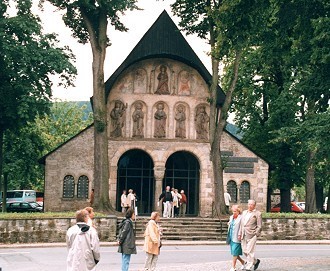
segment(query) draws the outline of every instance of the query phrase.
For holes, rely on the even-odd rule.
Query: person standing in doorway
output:
[[[238,259],[244,267],[244,260],[240,257],[243,253],[242,252],[241,242],[238,237],[239,233],[240,233],[241,219],[241,211],[238,205],[233,205],[231,210],[233,214],[230,217],[228,224],[228,231],[227,242],[230,246],[231,255],[233,256],[232,263],[232,267],[229,271],[236,271],[236,265]]]
[[[125,215],[126,219],[125,219],[120,223],[119,228],[119,233],[117,242],[119,246],[118,251],[118,252],[122,254],[122,271],[128,271],[130,262],[131,254],[137,254],[136,246],[135,241],[135,236],[133,226],[133,221],[135,218],[134,210],[132,209],[128,209]]]
[[[67,271],[76,271],[74,270],[84,271],[93,270],[100,259],[100,247],[98,235],[94,227],[91,227],[87,225],[89,214],[87,210],[83,209],[76,212],[76,224],[68,229],[66,236],[66,242],[68,250],[67,263]]]
[[[178,189],[173,189],[172,192],[172,200],[173,198],[172,207],[172,218],[177,217],[178,217],[179,213],[179,201],[181,198],[182,197],[181,194],[178,193]]]
[[[256,204],[255,200],[250,199],[248,202],[248,209],[243,212],[241,220],[241,226],[240,233],[238,237],[241,241],[243,252],[247,258],[247,262],[244,266],[244,270],[249,271],[257,269],[260,263],[260,260],[255,258],[255,252],[257,237],[260,236],[262,225],[262,217],[260,212],[256,210]]]
[[[226,213],[229,214],[231,213],[229,213],[230,205],[231,197],[229,193],[227,192],[224,193],[224,197],[226,208]]]
[[[95,193],[94,187],[91,191],[90,196],[90,201],[89,199],[90,205],[91,206],[93,206],[94,202],[94,191]]]
[[[129,209],[133,209],[134,212],[135,204],[135,197],[133,193],[133,190],[132,189],[128,189],[130,190],[127,192],[129,192],[126,199],[126,204],[128,209],[131,208]]]
[[[159,252],[160,254],[161,241],[161,237],[162,233],[161,228],[158,223],[160,219],[160,216],[158,212],[152,212],[150,220],[147,225],[146,228],[144,235],[145,240],[144,243],[144,249],[146,253],[146,257],[144,270],[146,271],[155,270],[158,258]]]
[[[127,199],[126,190],[123,190],[121,197],[121,203],[122,213],[125,213],[127,209]]]
[[[169,218],[171,214],[172,203],[173,199],[172,194],[170,188],[170,186],[167,186],[165,191],[159,196],[159,201],[163,200],[163,206],[164,208],[163,213],[163,217]]]
[[[186,211],[187,202],[187,198],[184,192],[184,190],[180,190],[181,198],[179,201],[180,206],[179,209],[179,217],[185,217]]]

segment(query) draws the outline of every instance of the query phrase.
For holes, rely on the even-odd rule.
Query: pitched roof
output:
[[[165,10],[164,10],[127,57],[124,61],[110,77],[105,84],[106,97],[108,96],[113,85],[121,73],[131,65],[141,60],[153,58],[168,58],[182,62],[192,67],[198,71],[209,86],[212,79],[211,75],[183,36],[173,21]],[[220,87],[218,89],[217,101],[220,105],[224,102],[225,96]]]

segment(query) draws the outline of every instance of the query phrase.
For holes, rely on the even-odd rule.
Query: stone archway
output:
[[[199,212],[199,194],[200,172],[200,167],[199,162],[196,157],[192,154],[188,152],[183,151],[179,151],[174,153],[170,156],[166,162],[166,167],[164,179],[163,184],[163,190],[165,190],[165,187],[169,185],[171,188],[173,187],[179,190],[184,190],[188,200],[187,205],[187,211],[186,215],[191,216],[197,216]]]
[[[143,215],[150,214],[152,210],[154,198],[154,167],[153,162],[150,156],[145,152],[141,150],[134,149],[126,152],[121,156],[118,162],[117,171],[117,186],[116,209],[121,212],[120,199],[123,190],[127,191],[131,188],[135,192],[138,200],[137,203],[138,211],[139,215]]]

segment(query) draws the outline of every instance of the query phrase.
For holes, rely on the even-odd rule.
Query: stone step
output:
[[[213,218],[202,218],[198,217],[194,218],[188,217],[183,218],[161,218],[160,224],[163,229],[163,233],[162,240],[197,240],[201,241],[206,240],[213,240],[222,241],[226,239],[227,229],[228,225],[226,220],[221,220]],[[142,240],[146,225],[150,218],[148,217],[140,217],[134,222],[134,226],[137,240]],[[118,218],[118,226],[122,219],[124,218]]]

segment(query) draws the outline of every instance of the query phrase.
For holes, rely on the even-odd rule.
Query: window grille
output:
[[[75,189],[74,177],[72,175],[68,175],[64,177],[63,186],[63,198],[73,198],[74,196],[74,187]]]

